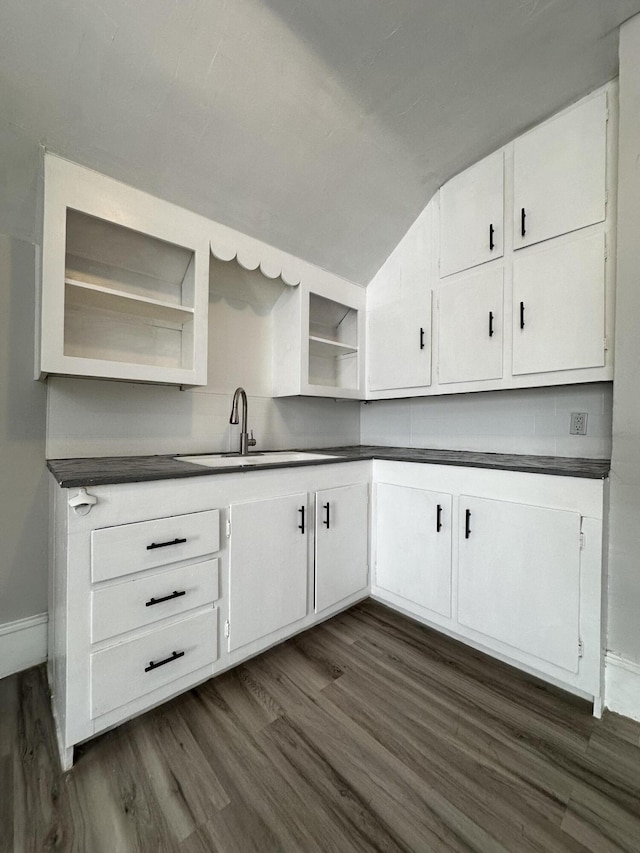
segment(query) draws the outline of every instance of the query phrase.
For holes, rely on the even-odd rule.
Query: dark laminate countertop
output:
[[[611,460],[487,453],[447,450],[370,446],[350,446],[333,448],[305,449],[309,452],[331,454],[337,457],[325,460],[318,459],[299,462],[278,462],[260,466],[259,470],[314,465],[335,464],[359,460],[381,459],[385,460],[485,468],[596,479],[607,478]],[[196,465],[167,455],[148,456],[79,458],[48,460],[48,467],[61,487],[70,488],[202,476],[213,476],[225,473],[256,471],[256,467],[229,467],[214,469]]]

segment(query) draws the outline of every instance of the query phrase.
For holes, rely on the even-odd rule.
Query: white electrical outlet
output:
[[[588,414],[583,412],[571,412],[570,431],[570,435],[587,435],[587,422]]]

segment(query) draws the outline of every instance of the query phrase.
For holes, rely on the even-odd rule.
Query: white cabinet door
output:
[[[232,504],[230,508],[231,532],[229,567],[229,619],[230,625],[229,650],[232,651],[303,618],[307,612],[307,545],[308,531],[307,492],[246,503]]]
[[[514,257],[513,375],[604,366],[605,361],[605,246],[603,234],[592,234],[549,243],[518,254]]]
[[[579,649],[580,557],[580,513],[460,495],[460,512],[458,594],[458,620],[461,624],[521,651],[574,673],[578,671]]]
[[[451,616],[451,519],[452,495],[383,483],[377,486],[375,585],[413,603],[446,617]]]
[[[444,185],[440,192],[441,227],[440,238],[440,276],[446,276],[503,256],[503,208],[504,156],[501,150],[479,162]]]
[[[549,121],[517,139],[514,144],[514,247],[519,248],[604,220],[606,213],[606,145],[607,95],[603,92],[571,110]]]
[[[368,580],[368,499],[369,487],[366,482],[353,485],[318,491],[315,497],[315,611],[319,612],[366,588]]]
[[[503,271],[501,265],[492,265],[441,287],[438,299],[438,379],[441,384],[502,378],[503,372]]]
[[[377,307],[368,312],[368,389],[374,391],[429,386],[431,382],[431,292],[420,296],[399,300],[393,304]]]

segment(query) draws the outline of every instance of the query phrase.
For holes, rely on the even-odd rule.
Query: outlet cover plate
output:
[[[570,435],[587,435],[587,423],[588,413],[580,412],[571,412],[570,431]]]

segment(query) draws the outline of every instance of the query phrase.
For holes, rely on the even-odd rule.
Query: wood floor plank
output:
[[[595,721],[588,705],[369,600],[76,749],[76,765],[67,775],[60,772],[44,669],[37,668],[0,681],[0,853],[147,853],[341,853],[345,851],[474,851],[522,853],[640,852],[640,724],[609,714]]]

